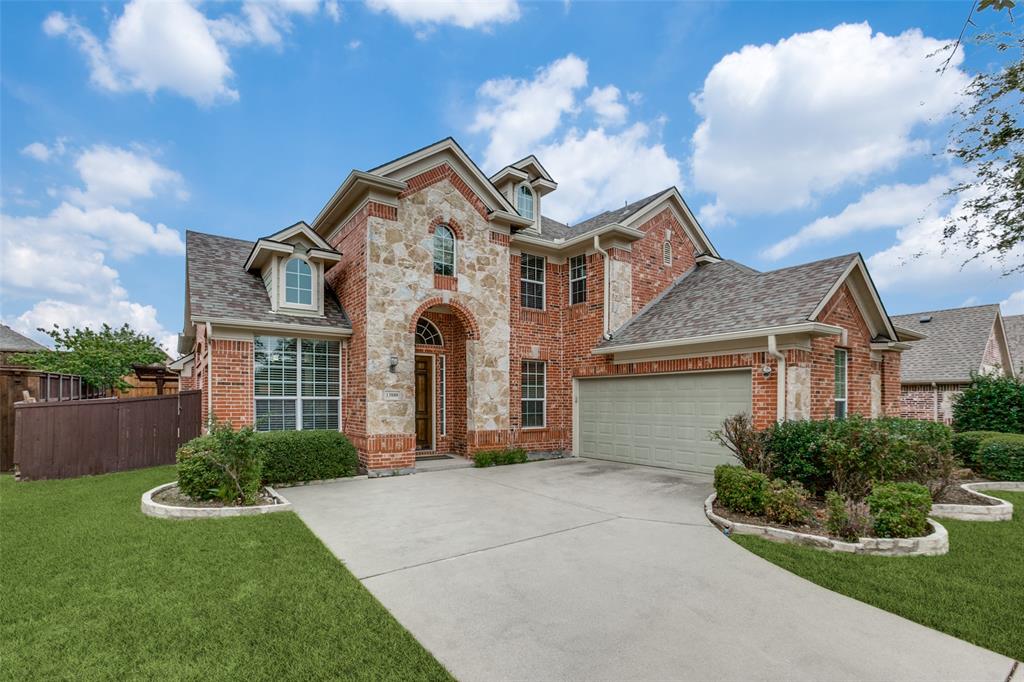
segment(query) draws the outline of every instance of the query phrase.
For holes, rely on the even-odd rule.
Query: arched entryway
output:
[[[416,449],[418,457],[440,454],[467,454],[467,407],[469,396],[467,377],[467,340],[477,338],[475,323],[471,315],[459,306],[441,301],[431,301],[421,307],[410,324],[415,348],[414,394]]]

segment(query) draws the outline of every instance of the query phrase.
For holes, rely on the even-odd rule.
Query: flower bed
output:
[[[1011,521],[1013,516],[1013,503],[984,494],[981,490],[995,490],[1024,491],[1024,482],[990,481],[978,481],[960,484],[957,489],[961,490],[967,500],[954,503],[943,501],[932,506],[932,515],[937,517],[971,521]]]
[[[141,511],[146,515],[160,518],[179,519],[212,518],[254,515],[291,510],[291,503],[269,486],[262,488],[256,504],[246,505],[231,503],[225,503],[219,500],[196,500],[181,492],[177,482],[170,482],[156,487],[148,491],[142,496]]]

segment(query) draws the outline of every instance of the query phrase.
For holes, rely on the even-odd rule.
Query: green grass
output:
[[[447,672],[391,615],[291,512],[232,519],[179,521],[148,518],[139,511],[141,493],[174,477],[173,467],[158,468],[64,481],[17,483],[9,475],[0,478],[0,677],[11,679],[346,679],[452,679]]]
[[[1018,660],[1024,660],[1024,492],[985,492],[1012,502],[1015,506],[1013,520],[1008,522],[976,522],[940,520],[949,532],[950,549],[948,554],[936,557],[877,557],[831,553],[804,547],[774,543],[752,536],[733,536],[736,541],[749,550],[798,575],[830,589]]]

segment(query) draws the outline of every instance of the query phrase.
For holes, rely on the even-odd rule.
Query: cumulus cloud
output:
[[[372,11],[389,13],[405,24],[433,26],[448,24],[467,29],[486,28],[498,24],[514,22],[520,17],[520,8],[517,0],[367,0],[367,5]]]
[[[1024,314],[1024,289],[1020,289],[1012,293],[1005,299],[1001,301],[1001,311],[1003,315],[1019,315]]]
[[[244,3],[240,15],[226,14],[216,18],[209,18],[193,3],[182,0],[170,1],[132,0],[110,24],[108,39],[104,42],[76,18],[59,12],[51,13],[43,23],[43,31],[50,37],[64,36],[85,56],[90,68],[90,80],[99,88],[114,92],[141,91],[151,95],[164,89],[192,99],[204,107],[219,102],[238,100],[239,94],[230,84],[233,74],[229,61],[228,47],[253,43],[280,47],[284,34],[292,29],[292,15],[311,16],[320,10],[319,0],[287,0]],[[340,15],[337,4],[324,6],[326,15],[335,21]]]
[[[943,46],[944,41],[927,37],[916,29],[893,36],[873,32],[867,23],[792,35],[774,44],[749,45],[717,62],[692,100],[701,120],[693,135],[692,174],[697,187],[714,195],[718,215],[779,211],[808,205],[817,197],[896,165],[902,159],[928,149],[928,141],[915,135],[919,126],[938,123],[957,103],[968,78],[960,68],[964,51],[958,51],[945,74],[940,77],[928,55]]]
[[[173,190],[178,199],[188,198],[182,175],[161,165],[143,152],[121,148],[98,145],[85,151],[77,158],[75,165],[86,188],[71,190],[70,194],[77,204],[89,206],[118,206],[129,205],[135,200],[153,198],[158,191]]]
[[[884,185],[867,192],[836,215],[820,217],[793,234],[769,247],[762,255],[771,260],[779,260],[799,249],[812,244],[835,240],[857,232],[897,228],[910,224],[925,214],[932,205],[941,201],[942,195],[954,182],[949,175],[938,175],[921,184],[900,184]]]
[[[48,146],[44,143],[40,142],[33,142],[21,149],[20,152],[23,155],[41,162],[47,162],[54,158],[61,156],[65,150],[65,138],[58,138],[52,146]]]
[[[558,220],[574,221],[682,182],[680,162],[671,156],[660,141],[661,119],[653,124],[628,120],[628,108],[621,102],[621,90],[616,86],[595,87],[587,95],[588,63],[571,53],[535,71],[532,78],[507,77],[485,81],[477,91],[477,108],[469,131],[485,136],[484,165],[491,172],[530,154],[535,154],[559,183],[559,189],[543,199],[543,213]],[[606,127],[612,125],[622,128],[611,133]]]

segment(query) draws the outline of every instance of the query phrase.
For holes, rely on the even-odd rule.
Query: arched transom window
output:
[[[434,233],[434,273],[440,275],[455,276],[455,240],[452,231],[448,226],[442,224],[436,226]]]
[[[312,273],[310,265],[305,261],[299,258],[293,258],[286,264],[285,279],[285,301],[290,304],[307,305],[312,305]]]
[[[421,317],[417,322],[415,334],[415,343],[418,345],[443,346],[443,341],[442,337],[436,326],[429,320]]]
[[[517,193],[517,202],[516,207],[519,214],[531,220],[535,218],[534,203],[534,195],[532,190],[528,185],[524,184],[519,186]]]

